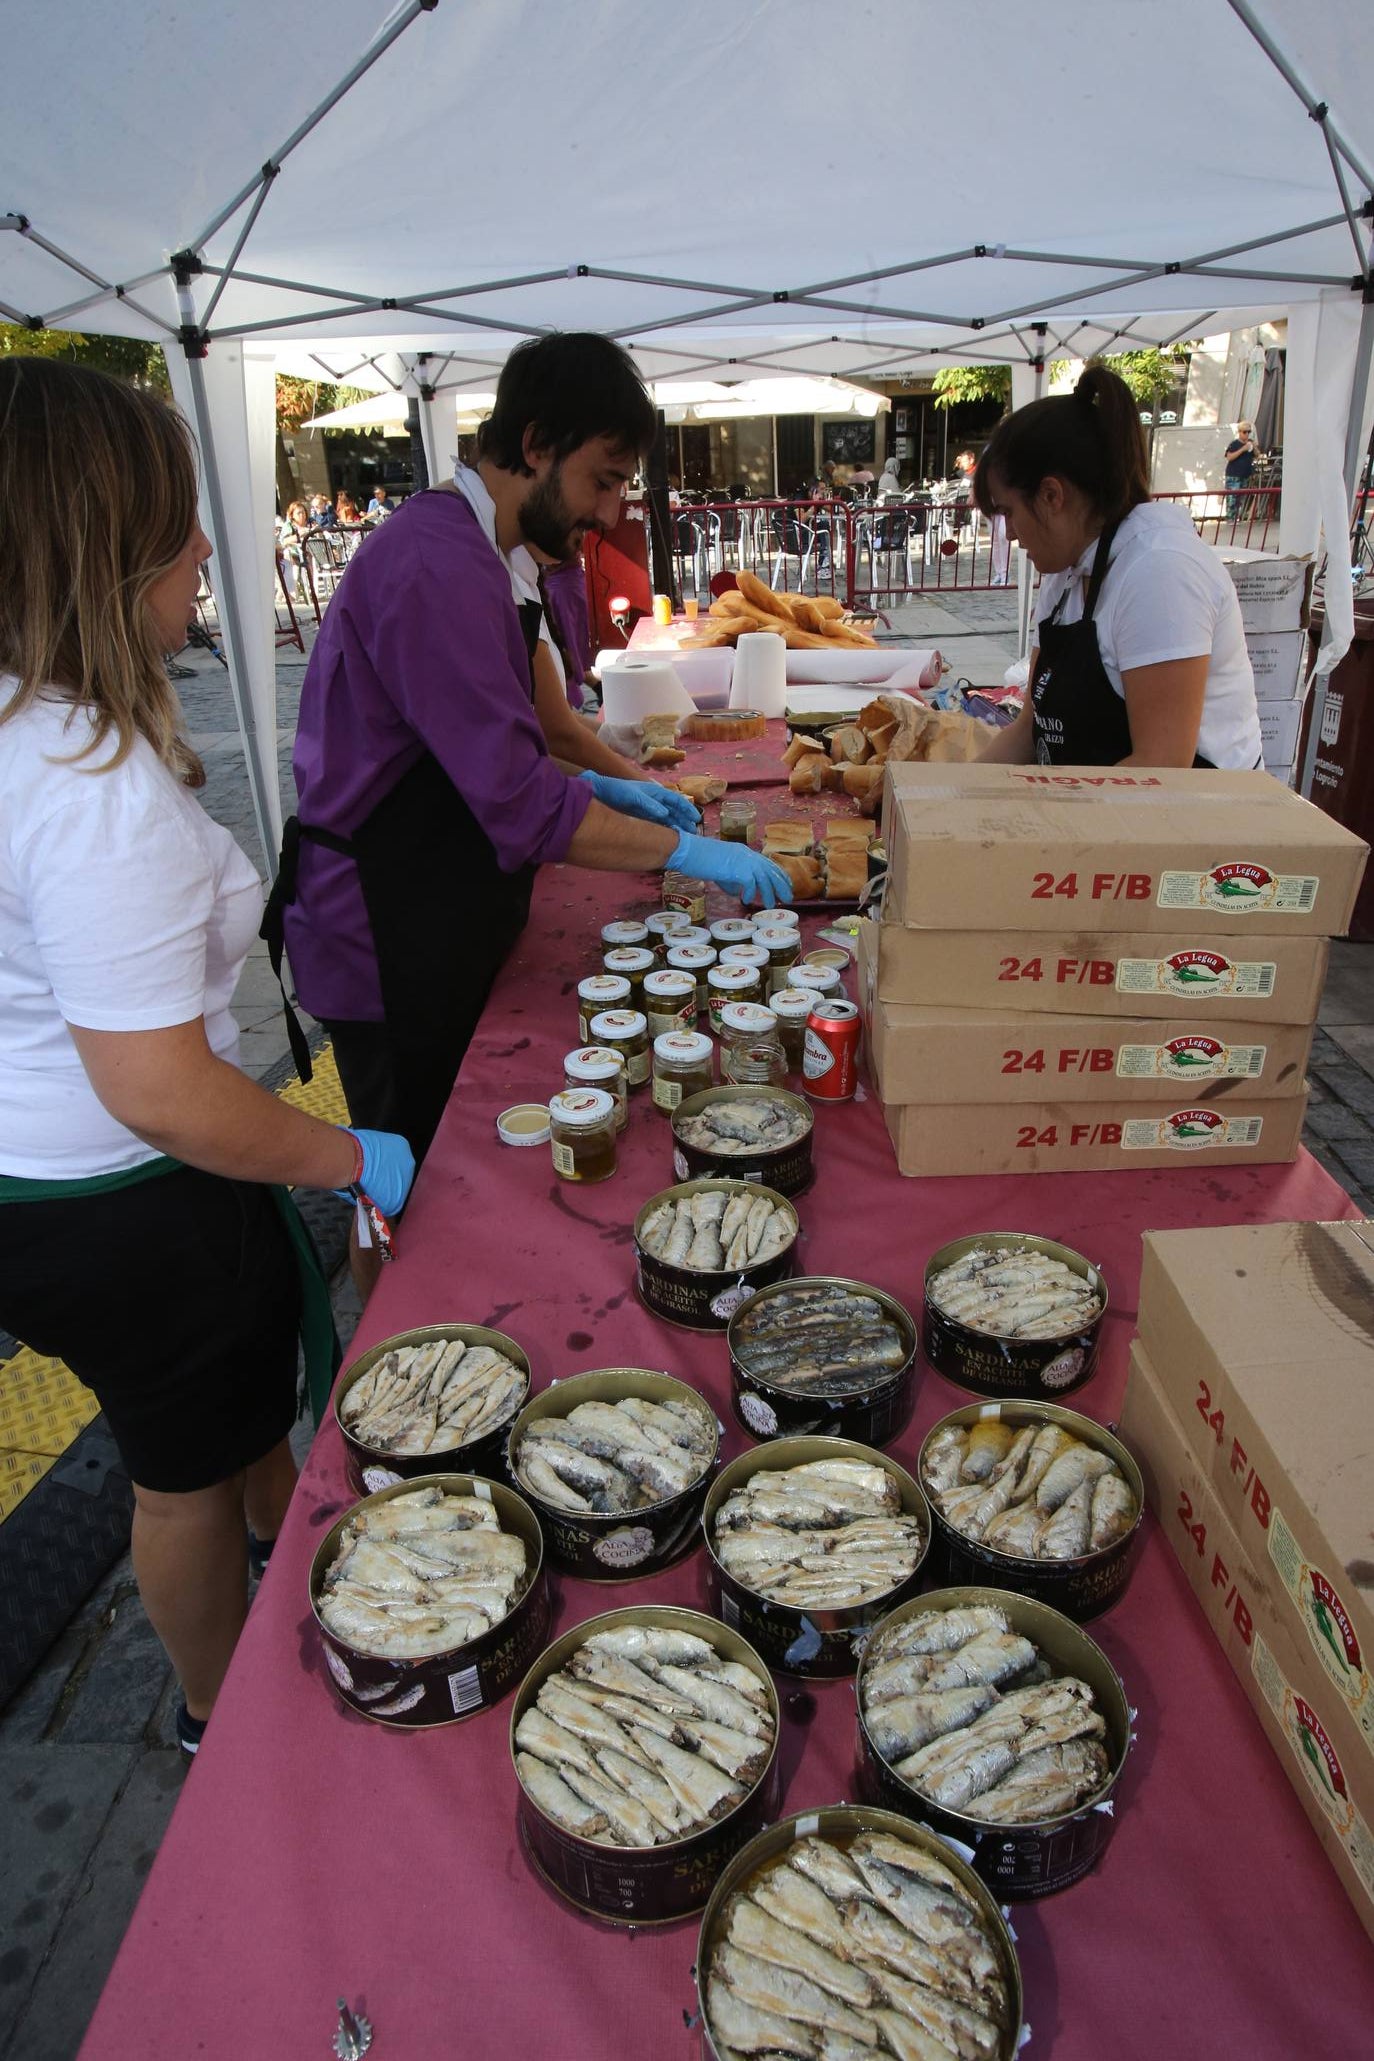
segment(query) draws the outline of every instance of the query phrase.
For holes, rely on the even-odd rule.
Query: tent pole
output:
[[[278,843],[267,798],[269,791],[261,739],[244,669],[247,644],[237,591],[231,551],[222,550],[214,578],[214,592],[225,648],[230,689],[245,756],[255,820],[269,881],[275,879],[278,869]],[[202,460],[202,484],[217,541],[228,537],[228,526],[218,473],[210,411],[203,366],[196,344],[189,340],[185,345],[186,369],[196,437]],[[276,754],[272,754],[272,777],[275,786]]]
[[[779,474],[778,463],[777,418],[774,416],[770,418],[771,426],[772,489],[772,495],[775,500],[779,498]]]
[[[1364,408],[1374,354],[1374,286],[1367,284],[1363,292],[1343,468],[1346,511],[1353,506],[1362,459],[1361,436]],[[1311,796],[1330,673],[1322,668],[1322,655],[1331,639],[1330,613],[1325,614],[1316,668],[1312,681],[1308,732],[1298,790],[1308,800]],[[1348,528],[1337,538],[1327,538],[1327,577],[1349,578]]]

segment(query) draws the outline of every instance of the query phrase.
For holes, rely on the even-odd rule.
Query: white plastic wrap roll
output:
[[[631,726],[649,715],[676,713],[687,715],[694,713],[695,704],[674,667],[662,659],[640,659],[626,656],[605,668],[601,675],[604,721],[615,727]]]
[[[787,683],[786,648],[780,634],[762,631],[741,634],[737,640],[729,706],[757,711],[767,718],[781,718],[785,712]]]
[[[938,686],[944,665],[939,650],[884,646],[869,650],[852,648],[829,651],[800,650],[788,652],[786,662],[789,684],[816,685],[840,682],[864,682],[885,683],[891,678],[904,687],[914,683],[924,687]]]

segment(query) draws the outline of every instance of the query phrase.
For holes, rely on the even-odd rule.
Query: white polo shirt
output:
[[[1132,509],[1117,531],[1094,616],[1100,654],[1114,690],[1124,699],[1123,673],[1151,665],[1207,655],[1210,659],[1197,751],[1220,768],[1249,769],[1260,763],[1261,739],[1254,684],[1235,587],[1222,562],[1199,537],[1188,512],[1172,503],[1149,502]],[[1045,576],[1040,585],[1036,615],[1037,629],[1068,590],[1059,621],[1065,625],[1080,621],[1097,545],[1095,538],[1071,570]]]

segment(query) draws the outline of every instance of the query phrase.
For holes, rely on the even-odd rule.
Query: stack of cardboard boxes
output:
[[[1305,1066],[1331,937],[1346,927],[1367,856],[1366,844],[1264,774],[976,765],[889,765],[883,808],[889,867],[881,922],[865,921],[859,940],[859,992],[869,1031],[871,1062],[902,1173],[920,1175],[1145,1168],[1189,1161],[1236,1164],[1294,1157],[1306,1102]]]
[[[1138,1322],[1120,1431],[1140,1463],[1159,1523],[1362,1921],[1374,1938],[1374,1225],[1364,1223],[1259,1225],[1146,1235]]]
[[[1313,565],[1310,555],[1280,556],[1228,546],[1221,552],[1237,591],[1258,700],[1265,769],[1290,788],[1295,784],[1303,697],[1302,690]]]

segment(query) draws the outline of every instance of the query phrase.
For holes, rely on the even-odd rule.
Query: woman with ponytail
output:
[[[1071,395],[1039,399],[1002,421],[983,453],[973,481],[976,504],[990,518],[1001,515],[1041,576],[1026,705],[1015,722],[996,735],[982,757],[1012,763],[1251,768],[1262,760],[1254,684],[1234,586],[1218,555],[1200,540],[1185,509],[1150,499],[1148,458],[1135,400],[1123,381],[1100,363],[1087,367]]]

